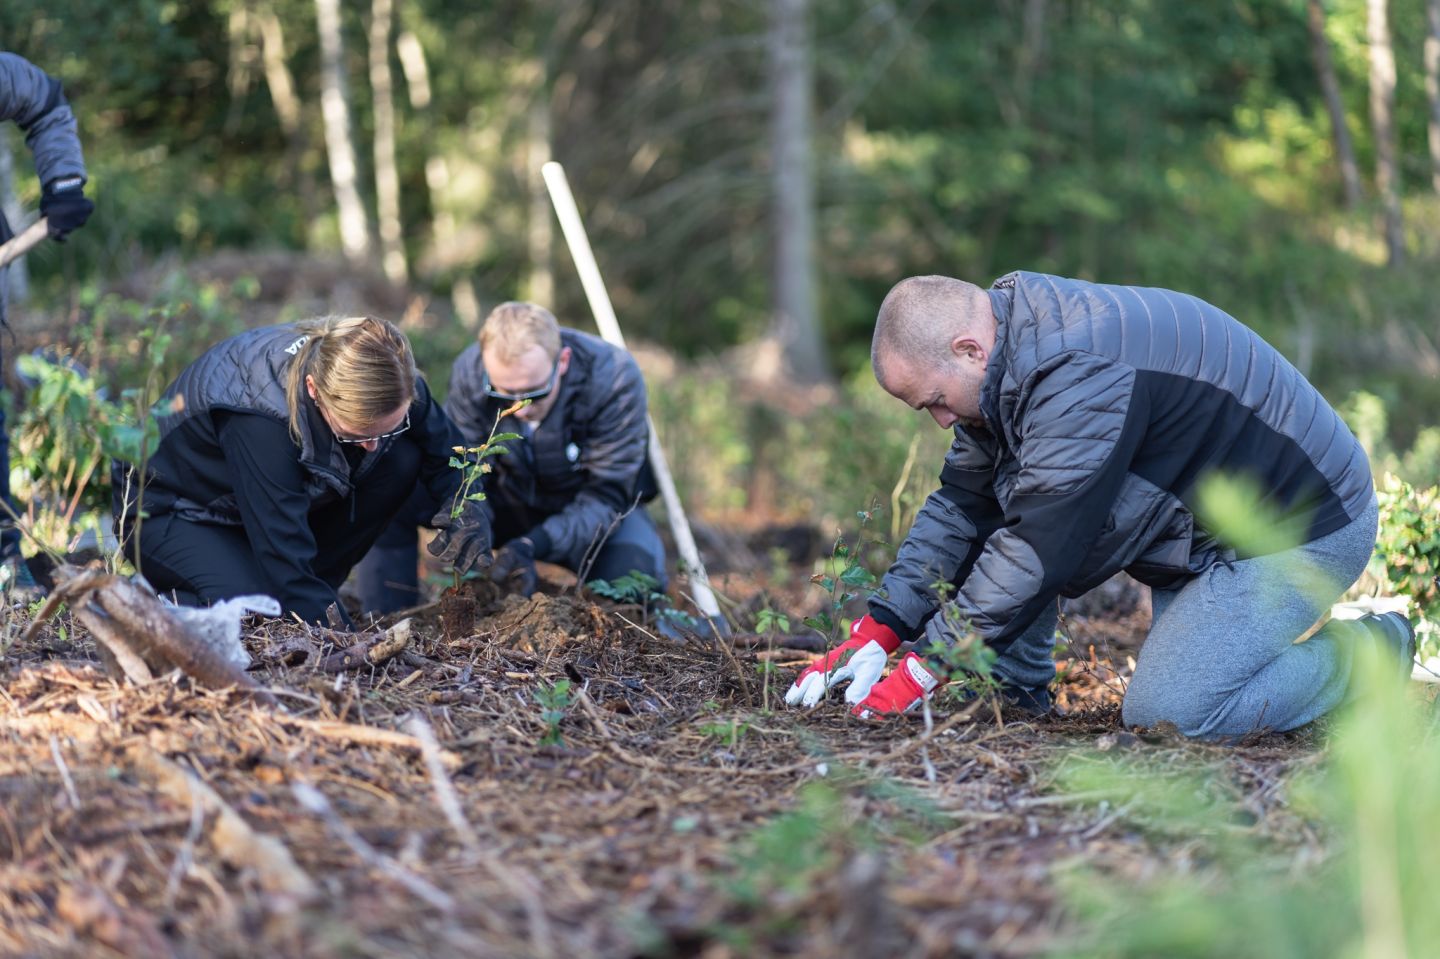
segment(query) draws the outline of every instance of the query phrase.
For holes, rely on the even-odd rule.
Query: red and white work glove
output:
[[[904,655],[889,676],[874,685],[867,694],[852,710],[852,714],[862,719],[879,719],[907,712],[915,708],[946,682],[932,672],[925,664],[924,660],[912,652]]]
[[[844,698],[852,705],[865,699],[882,674],[889,656],[902,644],[895,632],[867,615],[852,624],[850,639],[818,659],[801,672],[786,694],[785,703],[791,706],[800,705],[808,708],[816,705],[830,688],[845,682],[851,683]]]

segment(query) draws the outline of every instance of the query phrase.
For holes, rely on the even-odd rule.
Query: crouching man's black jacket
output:
[[[494,471],[486,477],[486,488],[497,502],[522,504],[539,522],[528,534],[535,545],[536,558],[555,562],[578,556],[637,501],[655,495],[646,471],[649,436],[646,385],[631,354],[592,335],[569,329],[561,329],[562,346],[571,348],[570,367],[559,382],[556,403],[532,435],[509,445],[509,453],[490,460]],[[505,404],[485,394],[482,353],[477,342],[461,353],[453,364],[446,410],[471,446],[482,442],[490,435]],[[512,417],[499,425],[500,432],[526,433],[524,425]]]

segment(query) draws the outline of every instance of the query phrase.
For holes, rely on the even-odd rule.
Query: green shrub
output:
[[[1440,486],[1416,488],[1394,474],[1386,474],[1378,486],[1377,493],[1380,506],[1380,524],[1374,563],[1378,574],[1388,591],[1411,599],[1411,618],[1419,617],[1417,629],[1425,651],[1432,654],[1440,650],[1440,588],[1435,577],[1440,576]]]

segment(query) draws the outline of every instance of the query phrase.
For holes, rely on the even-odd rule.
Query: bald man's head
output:
[[[928,409],[942,426],[951,426],[956,419],[972,420],[979,415],[979,390],[997,330],[988,292],[973,284],[945,276],[921,276],[905,279],[892,288],[881,305],[872,342],[872,366],[878,382],[886,390],[916,409]]]

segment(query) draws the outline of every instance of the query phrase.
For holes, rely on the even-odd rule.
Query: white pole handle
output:
[[[542,174],[602,339],[625,349],[625,341],[562,165],[551,160],[542,166]],[[712,589],[652,421],[647,418],[649,429],[649,457],[664,502],[678,550],[689,571],[696,605],[710,619],[714,630],[726,632],[726,624]]]
[[[48,221],[46,217],[42,217],[21,233],[0,246],[0,268],[4,268],[36,246],[48,236]]]

